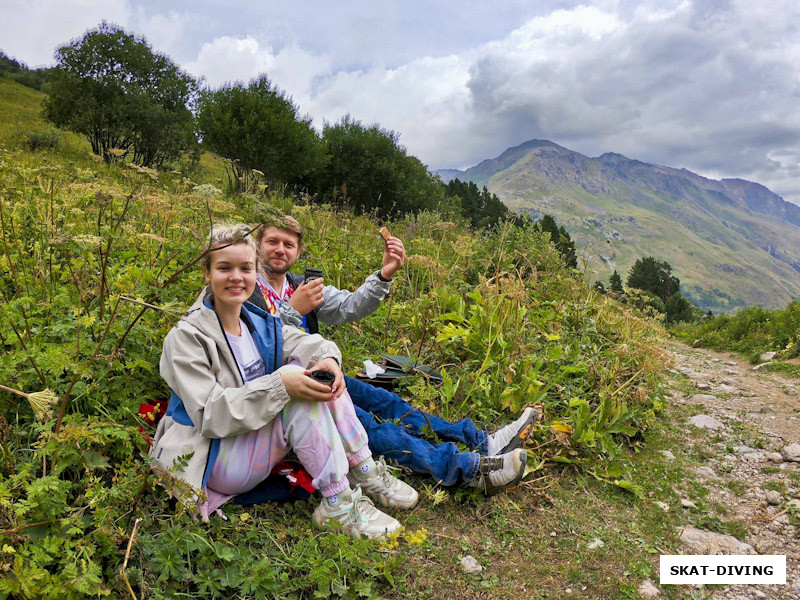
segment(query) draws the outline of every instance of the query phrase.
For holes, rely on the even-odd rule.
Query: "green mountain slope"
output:
[[[780,308],[800,295],[800,207],[790,204],[759,184],[737,179],[711,180],[688,171],[648,164],[610,153],[592,159],[548,141],[532,140],[458,174],[447,173],[486,186],[513,210],[530,213],[535,217],[547,212],[554,215],[578,243],[590,277],[606,282],[615,268],[624,278],[637,257],[653,255],[672,263],[687,296],[702,307],[726,311],[748,303]]]

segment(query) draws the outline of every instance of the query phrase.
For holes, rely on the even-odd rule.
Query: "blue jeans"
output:
[[[481,455],[488,452],[488,436],[486,432],[478,429],[472,421],[467,419],[452,423],[416,409],[396,394],[345,376],[347,389],[352,399],[357,416],[368,434],[370,447],[374,455],[382,455],[416,472],[428,474],[445,486],[467,483],[477,475]],[[422,428],[429,425],[438,438],[447,441],[435,444],[420,437]],[[454,442],[462,442],[475,451],[461,452]],[[396,424],[389,419],[401,421],[402,425]]]

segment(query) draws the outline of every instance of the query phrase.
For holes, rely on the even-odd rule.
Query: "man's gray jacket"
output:
[[[330,285],[323,287],[323,303],[307,315],[308,333],[318,333],[319,328],[318,321],[336,325],[355,321],[374,313],[390,290],[392,280],[384,281],[379,278],[377,271],[367,277],[364,283],[355,291],[342,290]],[[300,327],[302,322],[302,315],[287,302],[282,302],[277,314],[284,325]],[[267,311],[269,311],[261,291],[257,286],[249,300],[252,304]],[[303,281],[303,277],[290,272],[286,274],[290,285],[296,289]]]

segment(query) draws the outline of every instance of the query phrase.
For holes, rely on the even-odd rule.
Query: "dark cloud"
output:
[[[733,3],[685,3],[664,14],[636,14],[600,13],[608,17],[606,25],[591,29],[592,9],[577,9],[559,18],[542,19],[538,25],[524,27],[478,56],[470,69],[469,91],[474,101],[471,125],[475,129],[491,124],[499,138],[515,144],[531,138],[548,138],[587,153],[614,151],[644,160],[732,176],[747,174],[797,202],[800,174],[797,156],[800,149],[800,119],[797,115],[798,81],[796,61],[800,48],[794,25],[798,20],[798,6],[788,2],[769,10]]]

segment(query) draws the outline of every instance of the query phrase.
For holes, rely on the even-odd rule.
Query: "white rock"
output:
[[[752,546],[738,540],[732,536],[702,530],[691,526],[686,526],[680,534],[680,540],[687,546],[694,550],[699,554],[755,554],[756,552]]]
[[[761,363],[752,367],[752,370],[755,371],[759,371],[763,369],[766,365],[771,364],[766,362],[765,363]]]
[[[719,399],[716,396],[708,394],[694,394],[690,399],[691,401],[700,403],[709,402],[715,402]]]
[[[716,419],[708,415],[697,415],[690,418],[689,421],[692,425],[702,429],[715,430],[720,429],[724,427],[723,423]]]
[[[656,501],[655,504],[665,512],[669,512],[670,508],[668,504],[662,501]]]
[[[759,451],[754,451],[752,452],[745,453],[741,456],[743,460],[752,462],[756,462],[764,460],[764,454]]]
[[[767,594],[760,590],[754,589],[753,594],[755,598],[767,598]]]
[[[671,451],[667,450],[661,450],[660,453],[667,459],[671,461],[676,459],[674,455]]]
[[[778,452],[770,452],[768,453],[767,454],[767,459],[772,462],[776,464],[781,464],[783,461],[783,456]]]
[[[718,391],[722,393],[728,393],[732,394],[738,391],[738,388],[735,387],[730,385],[724,384],[720,384],[717,388]]]
[[[660,593],[658,588],[651,580],[647,579],[642,582],[638,588],[639,595],[643,598],[656,598],[660,596]]]
[[[690,500],[688,499],[681,499],[681,506],[684,508],[696,508],[696,504]]]
[[[790,500],[789,500],[786,507],[800,509],[800,499],[794,498]]]
[[[781,452],[784,460],[792,462],[800,462],[800,443],[793,443],[783,448]]]
[[[701,390],[702,391],[706,391],[711,389],[711,385],[708,383],[702,382],[698,382],[696,385],[697,389]]]
[[[702,466],[695,469],[699,477],[706,478],[712,478],[716,477],[716,472],[710,467],[706,466]]]
[[[782,500],[782,494],[775,490],[771,490],[766,493],[766,498],[767,502],[771,505],[776,506],[780,504]]]
[[[701,347],[702,343],[702,341],[701,339],[697,339],[692,342],[692,348],[696,348]]]
[[[738,366],[738,363],[734,361],[726,361],[726,364],[730,366]]]
[[[592,550],[603,547],[605,545],[603,541],[599,538],[595,538],[587,547],[588,547],[588,549]]]
[[[466,573],[480,573],[483,569],[483,568],[472,555],[467,555],[461,559],[460,564],[462,570]]]
[[[760,355],[760,360],[763,362],[767,362],[773,360],[777,354],[778,353],[773,351],[771,352],[766,352]]]

